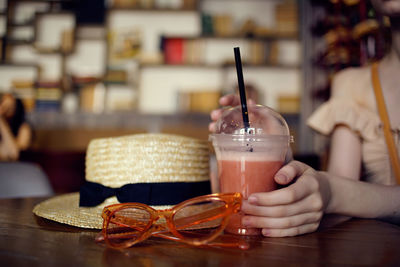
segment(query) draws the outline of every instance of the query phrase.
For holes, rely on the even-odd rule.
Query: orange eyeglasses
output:
[[[247,243],[239,238],[223,236],[220,240],[216,240],[227,225],[230,215],[239,211],[242,203],[242,195],[239,193],[219,193],[196,197],[185,201],[177,205],[170,209],[160,210],[154,209],[147,205],[140,203],[124,203],[112,205],[105,207],[102,212],[103,222],[103,229],[96,239],[98,242],[103,240],[110,246],[116,248],[127,248],[147,239],[151,236],[155,236],[177,241],[192,245],[199,246],[205,245],[223,247],[238,247],[245,250],[249,247]]]

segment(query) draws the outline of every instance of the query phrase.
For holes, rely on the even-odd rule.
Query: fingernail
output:
[[[279,173],[275,175],[275,178],[279,180],[280,182],[284,182],[284,183],[288,181],[288,177],[285,175],[281,173]]]
[[[257,197],[253,196],[251,196],[248,198],[248,202],[251,204],[257,204],[258,202],[258,201]]]
[[[270,236],[271,232],[269,229],[264,229],[266,228],[262,229],[262,234],[265,236]]]

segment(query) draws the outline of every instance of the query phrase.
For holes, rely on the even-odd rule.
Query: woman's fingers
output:
[[[240,100],[238,96],[234,94],[229,94],[220,98],[219,103],[220,105],[225,106],[235,106],[240,104]]]
[[[292,204],[287,205],[265,206],[256,205],[252,205],[245,200],[242,205],[241,210],[246,214],[257,216],[274,217],[284,217],[296,215],[304,213],[313,212],[318,212],[323,211],[323,202],[319,194],[312,194],[299,201]]]
[[[311,212],[307,213],[304,213],[292,216],[279,218],[274,218],[254,216],[246,216],[242,218],[242,223],[245,227],[256,228],[271,229],[269,230],[276,229],[282,230],[285,229],[290,229],[295,227],[299,227],[303,225],[318,223],[319,224],[323,214],[322,212]]]
[[[240,104],[240,99],[238,95],[234,94],[227,94],[229,95],[222,96],[219,100],[219,104],[223,107],[232,106],[236,106]],[[210,116],[212,121],[209,125],[209,131],[211,132],[215,132],[216,130],[216,126],[215,122],[221,117],[224,110],[225,109],[222,108],[211,111]],[[247,104],[255,104],[254,100],[249,99]]]
[[[246,214],[241,221],[245,226],[255,228],[262,228],[263,235],[274,237],[293,236],[315,231],[318,227],[323,215],[326,204],[329,200],[329,188],[326,184],[325,178],[318,172],[303,163],[295,161],[292,161],[279,170],[275,176],[275,180],[282,184],[292,183],[289,186],[275,191],[255,193],[250,196],[247,201],[243,202],[241,210]]]
[[[211,122],[210,124],[209,122],[208,128],[210,132],[214,133],[216,130],[216,123],[215,122]]]
[[[312,169],[308,166],[298,161],[290,161],[289,163],[285,165],[276,173],[274,178],[277,183],[283,185],[288,184],[294,180],[296,178],[302,175],[308,170]]]
[[[208,127],[210,132],[215,132],[216,130],[216,122],[221,116],[223,112],[223,109],[219,109],[211,111],[210,115],[212,122],[208,124],[210,125]]]
[[[230,95],[226,95],[220,98],[219,102],[221,106],[225,107],[228,106],[235,106],[239,104],[240,102],[239,98],[237,95],[229,94]],[[209,127],[208,127],[210,132],[215,132],[216,130],[216,124],[215,122],[221,117],[224,110],[225,109],[222,108],[218,109],[211,111],[210,116],[212,121],[209,125]]]
[[[227,94],[229,95],[222,96],[219,101],[219,104],[223,106],[235,106],[240,104],[240,97],[236,94]],[[252,99],[248,98],[250,99],[247,99],[247,103],[248,105],[252,104],[256,104],[256,102]]]
[[[319,191],[319,184],[317,180],[307,176],[307,174],[305,174],[294,183],[287,187],[269,192],[265,193],[266,192],[256,193],[252,194],[248,199],[249,203],[255,205],[264,206],[268,207],[269,206],[288,205],[299,201],[314,193]]]
[[[221,116],[223,112],[223,109],[219,109],[211,111],[210,116],[213,121],[214,121],[218,120]]]
[[[264,236],[273,237],[284,237],[295,236],[313,232],[317,230],[319,226],[319,222],[315,222],[315,223],[306,224],[295,227],[284,229],[270,229],[266,228],[262,229],[262,233]]]

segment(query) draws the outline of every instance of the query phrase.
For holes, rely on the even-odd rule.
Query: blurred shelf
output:
[[[159,132],[161,128],[168,125],[189,124],[196,124],[200,126],[207,126],[210,121],[209,113],[186,113],[164,114],[146,114],[133,111],[120,112],[109,112],[97,113],[81,112],[70,114],[58,112],[34,112],[27,113],[28,122],[36,129],[44,129],[48,128],[61,129],[86,128],[97,129],[104,128],[125,129],[140,128],[150,132]],[[282,113],[283,117],[290,123],[295,122],[299,119],[299,113]]]
[[[127,81],[115,81],[103,80],[102,83],[106,86],[118,85],[125,86],[133,86]]]
[[[73,2],[77,0],[11,0],[13,1],[9,1],[14,4],[14,3],[18,2],[19,4],[19,2],[32,3],[62,3]]]
[[[214,39],[229,40],[234,39],[232,40],[239,39],[249,40],[260,41],[283,40],[299,40],[299,35],[297,34],[276,33],[275,33],[270,33],[272,34],[261,36],[256,36],[236,35],[228,36],[208,35],[202,35],[198,37],[188,37],[188,39]]]
[[[243,2],[243,0],[201,0],[204,2],[210,1],[221,2]],[[247,0],[245,1],[252,2],[267,2],[269,1],[272,2],[276,0]]]
[[[7,25],[9,27],[33,27],[34,23],[34,20],[32,20],[28,21],[19,23],[15,22],[12,22]]]
[[[28,113],[27,117],[35,132],[35,136],[32,149],[42,151],[85,151],[90,140],[97,138],[112,137],[141,133],[162,133],[177,134],[207,140],[209,135],[208,126],[210,119],[209,114],[203,113],[150,114],[144,114],[133,112],[93,113],[85,113],[81,112],[72,114],[68,114],[57,112],[36,112]],[[283,114],[291,129],[295,129],[299,121],[299,114]]]
[[[9,45],[32,45],[34,44],[34,40],[33,39],[31,40],[23,40],[7,38],[6,42],[8,46]]]
[[[257,68],[270,68],[289,69],[299,69],[302,67],[298,65],[280,64],[268,63],[256,64],[248,63],[244,62],[243,65],[243,67]],[[227,64],[223,64],[222,67],[226,67],[226,68],[230,67],[231,68],[235,67],[235,63],[225,63]]]
[[[141,68],[163,67],[178,68],[189,68],[187,67],[196,68],[219,68],[222,66],[219,64],[210,64],[198,63],[194,64],[190,63],[173,64],[163,63],[142,63],[138,66]]]
[[[35,129],[46,128],[56,128],[60,129],[65,128],[92,128],[96,129],[103,128],[118,128],[122,129],[137,128],[141,128],[151,132],[158,132],[164,124],[191,124],[208,125],[209,121],[209,114],[203,113],[187,113],[165,114],[145,114],[133,111],[120,112],[122,111],[97,113],[81,112],[70,114],[58,112],[34,112],[27,113],[28,120]]]
[[[124,112],[102,113],[98,114],[90,113],[84,113],[66,114],[55,112],[34,112],[26,115],[35,132],[35,136],[32,149],[42,151],[85,151],[90,140],[97,138],[112,137],[141,133],[166,133],[183,135],[204,140],[208,140],[208,124],[210,120],[208,114],[171,114],[167,115],[155,114],[142,114],[135,112]]]
[[[18,63],[7,61],[0,61],[0,66],[15,67],[31,67],[39,69],[39,66],[37,64],[29,63]]]
[[[190,67],[195,68],[233,68],[235,67],[235,63],[231,62],[233,63],[213,64],[200,63],[196,64],[186,63],[179,64],[157,63],[142,63],[138,66],[142,68],[161,67],[179,67],[186,68]],[[299,69],[302,67],[298,65],[274,64],[266,63],[261,64],[243,63],[243,67],[258,68],[269,68],[290,69]]]
[[[58,48],[47,48],[49,49],[39,48],[34,46],[35,49],[38,54],[47,55],[58,55],[65,56],[73,54],[73,50],[69,51],[63,51],[62,49]]]
[[[198,12],[198,10],[194,8],[192,9],[171,8],[147,8],[127,7],[112,7],[107,9],[108,12],[117,11],[123,11],[142,12],[166,12],[170,13],[181,12]]]
[[[200,40],[202,39],[207,40],[207,39],[211,40],[215,39],[216,40],[238,40],[236,39],[251,41],[262,41],[285,40],[290,40],[299,41],[299,34],[273,33],[270,34],[261,36],[251,35],[252,36],[243,35],[229,35],[225,36],[219,35],[206,35],[192,36],[186,35],[188,36],[182,35],[181,36],[175,35],[165,35],[162,37],[169,38],[178,38],[186,40]]]

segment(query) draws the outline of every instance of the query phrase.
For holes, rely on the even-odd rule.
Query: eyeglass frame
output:
[[[101,233],[102,237],[95,238],[99,241],[104,240],[107,245],[114,248],[128,248],[147,239],[152,236],[155,236],[171,240],[182,242],[190,245],[199,246],[205,245],[227,247],[247,247],[247,244],[243,245],[241,241],[237,239],[233,242],[222,242],[212,243],[223,231],[227,225],[232,214],[239,212],[242,202],[243,196],[239,193],[216,193],[212,194],[200,196],[186,200],[168,209],[157,210],[143,203],[120,203],[107,206],[102,210],[103,226]],[[179,210],[194,203],[206,202],[208,201],[223,201],[226,207],[223,211],[223,214],[219,213],[217,218],[223,218],[216,231],[208,236],[201,239],[197,238],[191,239],[185,237],[179,233],[175,225],[174,217]],[[110,242],[107,232],[107,229],[113,216],[117,212],[129,208],[134,208],[144,210],[151,215],[144,229],[135,229],[143,232],[140,236],[130,242],[126,242],[118,245]],[[198,224],[216,219],[215,216],[209,217],[204,221],[204,216],[213,211],[207,210],[199,215],[203,215],[203,221],[194,224]],[[166,227],[156,223],[160,218],[164,218]],[[128,227],[132,227],[132,225],[127,224]],[[117,224],[115,221],[110,223]],[[172,236],[167,234],[171,232]]]

